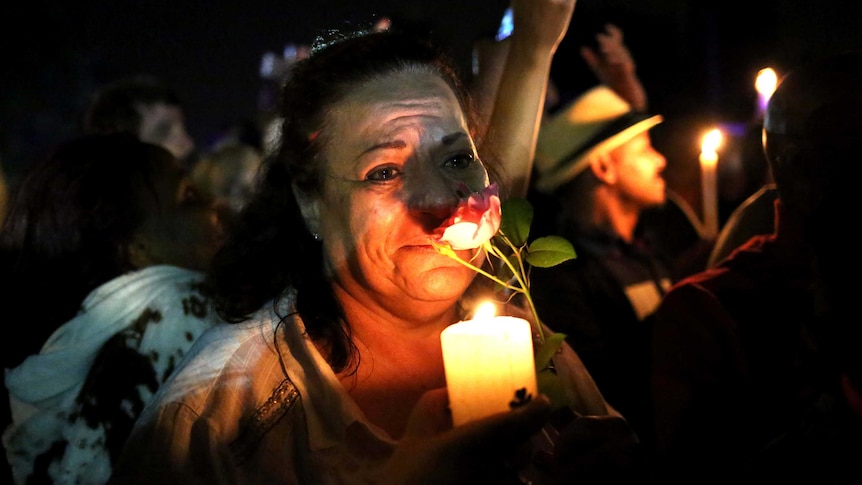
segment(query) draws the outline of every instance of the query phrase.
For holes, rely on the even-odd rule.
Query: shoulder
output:
[[[688,276],[677,282],[669,293],[692,292],[696,290],[716,294],[729,290],[753,287],[758,287],[763,276],[768,275],[777,263],[774,254],[775,240],[773,235],[756,235],[731,252],[729,256],[714,266]]]
[[[221,324],[206,331],[195,343],[181,366],[162,387],[136,423],[130,442],[129,449],[147,449],[151,460],[168,462],[175,461],[177,456],[185,456],[184,462],[191,461],[195,454],[204,453],[214,459],[222,460],[230,456],[231,463],[240,466],[256,449],[277,422],[280,428],[295,430],[295,424],[304,420],[300,389],[289,379],[282,365],[283,361],[290,361],[292,357],[279,352],[274,340],[284,332],[278,332],[280,319],[271,311],[260,311],[251,321],[235,324]],[[213,463],[211,468],[203,464],[199,465],[212,472],[222,466]],[[281,419],[288,413],[296,418],[289,420]],[[131,463],[130,467],[139,468],[139,464]],[[170,449],[178,445],[183,449]]]
[[[187,302],[195,300],[204,305],[209,305],[210,293],[205,282],[205,275],[200,272],[169,265],[159,265],[145,268],[127,273],[108,281],[92,291],[85,299],[82,305],[83,312],[106,312],[110,318],[117,318],[112,314],[117,308],[125,310],[122,314],[127,314],[136,309],[178,306],[183,313],[197,313]]]
[[[234,324],[220,323],[206,330],[195,340],[178,366],[167,381],[162,386],[141,417],[142,422],[152,418],[162,409],[174,404],[180,404],[194,414],[203,415],[214,407],[226,405],[232,401],[256,401],[255,391],[247,385],[258,368],[278,367],[278,356],[272,346],[273,336],[277,323],[276,316],[261,311],[255,318],[245,322]],[[215,399],[214,395],[236,393],[228,399]]]
[[[554,358],[555,372],[562,381],[564,394],[574,410],[583,415],[596,415],[615,414],[616,412],[606,401],[590,373],[577,353],[565,340]],[[549,336],[553,333],[545,326],[545,335]]]
[[[149,356],[161,380],[173,369],[203,332],[221,322],[215,311],[202,273],[172,266],[154,266],[122,276],[118,281],[108,283],[92,294],[84,306],[84,311],[105,317],[119,309],[126,315],[126,328],[118,337],[133,343],[140,353]]]
[[[237,324],[220,324],[205,331],[194,343],[178,368],[160,388],[150,405],[146,408],[139,421],[145,423],[150,420],[164,419],[157,415],[168,409],[183,409],[186,416],[220,416],[230,408],[247,406],[266,401],[269,392],[278,386],[284,375],[280,371],[278,355],[272,344],[275,323],[271,318],[263,317]]]
[[[721,341],[733,334],[738,324],[735,315],[727,305],[720,289],[725,272],[719,269],[706,271],[702,274],[692,276],[676,284],[663,298],[656,311],[651,318],[651,328],[654,347],[663,348],[671,354],[687,348],[691,350],[701,345]]]

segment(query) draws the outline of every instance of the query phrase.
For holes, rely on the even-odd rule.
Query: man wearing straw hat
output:
[[[576,349],[609,402],[621,411],[647,445],[652,439],[651,411],[649,393],[649,327],[647,321],[673,280],[668,266],[636,232],[642,210],[665,204],[665,182],[661,176],[667,160],[651,146],[648,130],[662,121],[662,117],[634,110],[610,88],[601,85],[588,91],[544,124],[540,130],[535,163],[537,174],[532,198],[537,218],[555,216],[554,223],[543,230],[565,237],[573,243],[578,258],[561,265],[533,272],[531,288],[541,319],[556,331],[566,334],[569,343]]]

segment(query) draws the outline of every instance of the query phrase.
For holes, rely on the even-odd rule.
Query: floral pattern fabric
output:
[[[6,370],[5,383],[10,395],[13,423],[3,432],[3,442],[16,482],[99,484],[106,482],[136,419],[159,387],[173,371],[191,345],[203,331],[217,323],[201,273],[171,266],[155,266],[121,276],[97,288],[86,298],[78,315],[58,329],[46,342],[39,354],[30,356],[18,367]]]

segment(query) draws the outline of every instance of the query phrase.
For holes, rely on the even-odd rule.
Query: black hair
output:
[[[84,131],[89,134],[123,132],[138,135],[142,122],[142,116],[137,107],[141,106],[150,106],[162,103],[170,106],[183,107],[178,95],[167,83],[153,76],[141,74],[115,80],[101,87],[92,97],[84,115]]]
[[[768,104],[763,139],[765,154],[783,204],[802,214],[808,212],[813,218],[820,195],[828,193],[830,184],[838,184],[856,163],[856,153],[862,141],[862,89],[862,51],[855,50],[841,52],[813,60],[793,70],[783,78]]]

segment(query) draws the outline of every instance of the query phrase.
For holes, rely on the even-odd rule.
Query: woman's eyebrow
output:
[[[360,153],[358,158],[364,155],[378,150],[395,149],[402,149],[406,147],[406,142],[399,139],[389,140],[375,144],[367,148]],[[441,143],[448,146],[453,144],[462,139],[469,137],[465,132],[457,132],[445,136],[441,139]]]
[[[366,154],[377,150],[392,149],[401,149],[406,147],[406,143],[402,140],[391,140],[383,142],[374,144],[361,152],[360,155],[361,156]]]
[[[468,138],[467,134],[463,132],[459,132],[447,135],[442,138],[442,143],[446,145],[451,145],[462,138]]]

